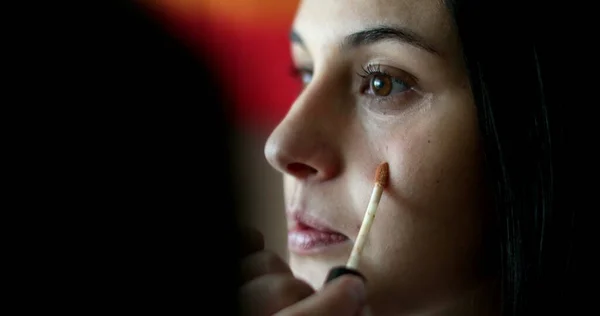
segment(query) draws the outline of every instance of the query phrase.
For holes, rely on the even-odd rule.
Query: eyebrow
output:
[[[409,29],[402,27],[380,26],[353,33],[345,37],[341,44],[342,49],[346,49],[355,48],[361,46],[369,45],[386,40],[396,40],[419,48],[436,55],[441,55],[438,51],[421,36]],[[295,43],[305,46],[303,40],[296,31],[292,30],[290,33],[290,40]]]

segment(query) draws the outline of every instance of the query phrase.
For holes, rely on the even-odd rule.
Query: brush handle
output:
[[[360,256],[367,240],[368,235],[375,217],[378,205],[382,196],[383,188],[378,182],[374,187],[367,209],[365,214],[356,240],[347,263],[346,266],[357,270]]]
[[[343,266],[338,266],[331,269],[330,270],[326,278],[325,283],[325,284],[328,283],[341,276],[348,274],[354,275],[359,277],[365,282],[366,282],[366,278],[357,270]]]

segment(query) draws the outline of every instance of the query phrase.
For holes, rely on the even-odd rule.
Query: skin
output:
[[[240,298],[241,315],[268,316],[333,315],[344,316],[369,315],[366,306],[366,292],[364,282],[359,278],[347,275],[342,276],[329,283],[327,287],[317,293],[305,282],[295,277],[285,261],[273,253],[264,249],[264,243],[262,234],[254,229],[249,228],[242,230],[242,267],[240,275],[242,282],[239,293]]]
[[[375,169],[382,161],[390,164],[389,184],[382,197],[359,267],[367,280],[368,304],[374,315],[489,315],[493,293],[490,281],[482,272],[481,260],[485,228],[489,213],[482,170],[483,162],[475,107],[464,66],[461,61],[459,41],[451,22],[451,16],[441,1],[429,0],[360,1],[306,0],[301,2],[293,26],[292,57],[305,86],[285,117],[270,136],[265,147],[265,154],[271,165],[283,173],[286,211],[301,210],[316,218],[335,224],[334,229],[349,237],[349,241],[328,251],[312,254],[291,253],[289,260],[292,273],[315,289],[320,288],[329,269],[346,262],[360,227],[372,189]],[[423,45],[412,45],[396,38],[354,45],[344,45],[344,38],[351,34],[380,26],[404,28],[423,40]]]

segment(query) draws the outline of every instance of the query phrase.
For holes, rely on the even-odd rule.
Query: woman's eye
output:
[[[372,74],[369,79],[367,90],[366,92],[373,95],[383,97],[393,94],[400,93],[410,90],[410,87],[403,81],[385,74]]]
[[[304,86],[306,86],[311,82],[313,73],[309,71],[301,71],[300,74],[300,78],[303,85]]]
[[[314,72],[310,69],[304,68],[292,67],[291,72],[292,76],[301,82],[302,86],[305,87],[312,81],[313,73]]]

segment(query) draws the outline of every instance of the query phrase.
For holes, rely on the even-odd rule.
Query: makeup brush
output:
[[[332,268],[328,274],[325,283],[327,283],[340,276],[346,274],[351,274],[356,275],[364,279],[364,276],[357,270],[360,260],[360,256],[362,252],[376,213],[384,188],[388,185],[389,179],[389,166],[387,162],[379,164],[376,171],[375,182],[367,209],[365,214],[356,240],[346,265]]]

